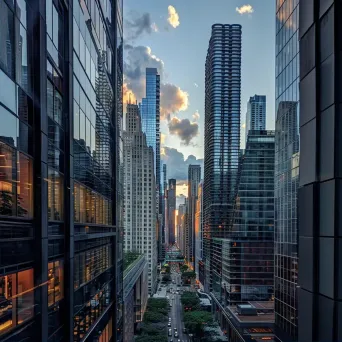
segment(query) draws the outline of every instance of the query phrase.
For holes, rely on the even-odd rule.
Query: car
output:
[[[177,327],[174,327],[174,331],[177,331]]]
[[[178,332],[176,330],[174,333],[174,337],[178,337]]]
[[[169,329],[168,332],[168,336],[172,336],[172,329]]]
[[[183,331],[183,333],[187,333],[187,330],[184,326]]]
[[[177,342],[181,342],[180,338],[179,340],[178,338]]]
[[[171,327],[171,323],[169,321],[168,326],[169,327]]]
[[[172,303],[170,303],[169,306],[172,307]]]

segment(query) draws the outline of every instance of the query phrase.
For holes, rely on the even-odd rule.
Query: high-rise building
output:
[[[158,231],[156,232],[158,239],[158,254],[161,259],[161,254],[162,222],[159,222],[159,215],[162,214],[162,206],[160,205],[162,201],[161,184],[161,171],[160,148],[160,76],[156,68],[146,68],[146,97],[142,99],[140,107],[142,126],[142,130],[146,135],[147,146],[151,146],[153,148],[154,156],[154,168],[156,192],[156,204],[157,226]]]
[[[156,213],[155,183],[154,168],[154,154],[152,146],[147,146],[146,137],[141,128],[141,121],[139,107],[133,104],[128,104],[126,112],[126,130],[124,136],[124,166],[125,216],[125,237],[124,246],[126,252],[137,252],[145,255],[148,263],[148,288],[149,294],[153,294],[155,291],[157,273],[157,262]]]
[[[341,158],[342,154],[340,137],[342,132],[341,119],[341,78],[342,64],[340,56],[342,39],[340,16],[341,12],[341,1],[305,1],[300,0],[299,23],[300,65],[300,162],[298,204],[299,216],[298,220],[299,234],[298,319],[298,332],[297,341],[340,341],[342,334],[342,316],[341,305],[342,275],[341,215],[341,179],[342,169]]]
[[[122,202],[122,185],[120,175],[122,155],[121,147],[122,95],[118,90],[122,88],[122,1],[82,2],[82,9],[79,1],[69,2],[54,0],[0,1],[0,166],[0,225],[1,229],[0,256],[0,341],[87,341],[104,340],[122,341]]]
[[[175,222],[176,206],[176,179],[169,179],[168,190],[167,200],[168,212],[168,243],[170,244],[174,244],[175,242],[175,226],[176,220]]]
[[[213,24],[205,66],[205,146],[203,204],[203,259],[205,266],[206,279],[204,284],[206,290],[211,290],[212,252],[212,239],[224,237],[229,228],[231,220],[236,189],[239,165],[240,143],[240,117],[241,95],[241,44],[242,30],[241,25]]]
[[[183,252],[184,245],[183,234],[185,227],[184,223],[185,221],[186,205],[185,203],[179,205],[177,217],[177,242],[179,249]]]
[[[247,137],[250,130],[266,130],[266,96],[262,95],[255,95],[250,98],[247,104],[246,122],[245,135],[245,142],[247,142]]]
[[[280,341],[297,340],[297,293],[298,271],[298,246],[297,236],[298,232],[297,213],[297,202],[299,178],[299,67],[299,44],[298,40],[299,6],[299,1],[285,0],[276,2],[276,113],[275,136],[275,266],[274,290],[275,294],[275,323],[276,333]],[[311,100],[314,102],[314,95]]]
[[[196,278],[203,286],[203,279],[202,275],[200,271],[200,264],[202,263],[203,255],[203,182],[199,182],[197,193],[197,198],[195,212],[195,264],[194,268],[196,273]]]
[[[201,178],[201,169],[200,165],[189,165],[188,170],[188,191],[187,214],[187,219],[185,235],[185,258],[194,268],[195,244],[195,221],[196,205],[198,190],[198,186],[200,182]]]

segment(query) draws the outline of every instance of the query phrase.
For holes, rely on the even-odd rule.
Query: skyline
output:
[[[274,129],[275,114],[274,93],[275,72],[274,59],[275,22],[274,17],[275,3],[270,0],[264,3],[254,0],[247,3],[236,0],[227,2],[217,0],[217,7],[203,1],[199,5],[193,1],[183,3],[178,0],[169,3],[165,3],[148,0],[142,4],[135,0],[126,0],[124,7],[124,25],[125,39],[124,64],[125,90],[131,89],[139,102],[143,96],[145,67],[157,67],[161,77],[161,149],[164,154],[163,158],[171,171],[167,178],[176,178],[179,184],[186,181],[187,169],[189,163],[203,165],[204,145],[204,73],[205,57],[212,24],[217,23],[242,24],[242,78],[241,117],[241,137],[245,136],[245,120],[248,98],[257,94],[267,96],[266,129]],[[194,18],[201,18],[201,25],[193,25]],[[241,148],[245,140],[241,138]]]

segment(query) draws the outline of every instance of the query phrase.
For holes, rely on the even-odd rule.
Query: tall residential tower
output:
[[[213,24],[205,66],[205,149],[203,203],[203,257],[206,271],[205,290],[211,290],[212,251],[213,238],[224,237],[228,230],[231,219],[236,189],[239,164],[240,142],[240,117],[241,95],[241,46],[242,30],[241,25]]]
[[[247,142],[247,137],[250,130],[266,130],[266,96],[262,95],[255,95],[250,98],[247,104],[246,122],[245,135],[245,142]]]

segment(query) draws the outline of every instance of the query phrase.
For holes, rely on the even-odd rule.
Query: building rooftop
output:
[[[267,323],[274,323],[275,316],[274,311],[274,301],[263,301],[259,302],[251,302],[243,304],[239,304],[244,308],[255,308],[257,313],[256,315],[242,315],[238,313],[238,305],[231,305],[226,308],[232,313],[238,322],[242,323],[251,323],[255,322],[260,323],[262,322]]]

